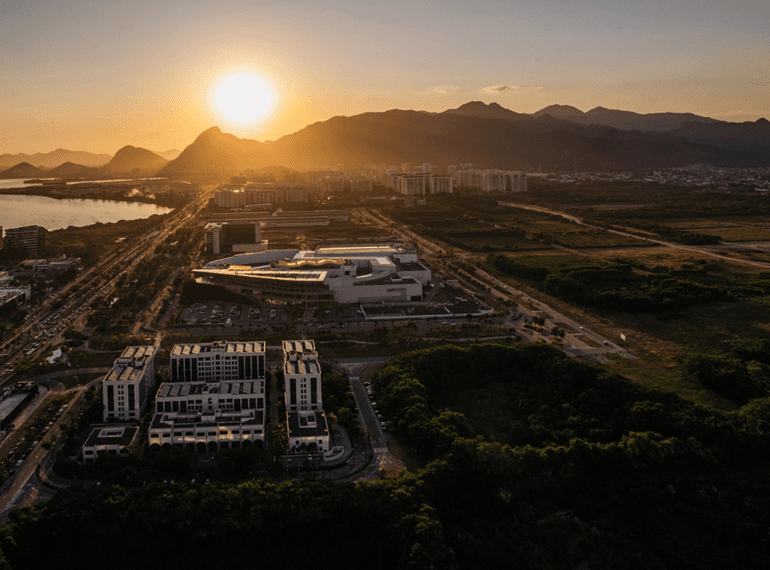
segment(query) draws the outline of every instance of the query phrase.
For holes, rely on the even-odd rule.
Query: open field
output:
[[[770,263],[762,244],[770,239],[770,207],[765,197],[735,193],[640,185],[562,186],[534,183],[528,193],[514,196],[510,201],[535,204],[557,211],[568,212],[594,223],[623,228],[656,239],[674,242],[718,236],[726,245],[689,246],[703,252],[653,245],[634,247],[644,242],[571,223],[558,216],[499,206],[492,196],[445,196],[429,201],[428,209],[392,207],[385,213],[430,240],[472,252],[464,261],[473,259],[507,283],[571,317],[638,356],[637,360],[615,359],[609,366],[635,381],[669,390],[699,403],[726,411],[736,409],[740,405],[689,379],[681,362],[686,354],[728,349],[730,342],[770,337],[770,270],[731,262],[731,258]],[[490,253],[510,261],[505,271],[489,265]],[[506,234],[527,244],[506,242]],[[714,258],[711,252],[723,255],[725,259]]]

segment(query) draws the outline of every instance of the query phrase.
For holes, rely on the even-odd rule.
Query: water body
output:
[[[5,229],[31,225],[38,225],[50,231],[66,228],[70,226],[80,227],[99,223],[109,223],[124,220],[144,219],[156,214],[166,214],[173,209],[144,203],[85,199],[57,199],[41,196],[19,195],[0,195],[0,225]],[[0,188],[16,188],[25,186],[17,181],[14,185],[7,186],[3,183]]]

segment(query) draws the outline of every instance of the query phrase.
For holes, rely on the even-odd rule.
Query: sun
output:
[[[214,95],[214,105],[216,109],[224,118],[233,123],[244,126],[254,123],[263,118],[271,108],[273,101],[273,95],[268,83],[258,76],[250,73],[239,73],[230,76],[223,80],[216,88]]]

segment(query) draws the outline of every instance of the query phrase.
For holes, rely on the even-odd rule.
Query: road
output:
[[[543,207],[530,205],[498,201],[498,205],[510,207],[532,211],[550,215],[556,215],[582,226],[607,232],[626,237],[649,242],[658,245],[670,248],[697,253],[717,258],[724,261],[764,268],[770,268],[770,263],[753,261],[735,258],[719,254],[702,247],[684,245],[653,238],[638,235],[628,232],[606,228],[598,225],[590,224],[578,218],[556,210],[551,210]]]
[[[371,443],[374,454],[374,460],[371,465],[351,479],[355,480],[360,479],[374,480],[379,474],[380,470],[384,469],[389,472],[396,472],[405,468],[404,463],[389,452],[388,445],[392,440],[387,432],[383,430],[381,424],[383,420],[378,417],[378,412],[373,408],[373,403],[377,399],[370,399],[359,375],[363,369],[373,365],[387,362],[393,357],[370,357],[357,359],[340,359],[333,362],[337,367],[345,370],[348,375],[351,389],[358,409],[358,417],[363,431],[371,433]]]
[[[130,273],[144,259],[152,256],[156,247],[181,226],[190,221],[205,207],[214,188],[202,190],[197,198],[177,211],[160,225],[133,239],[105,257],[70,284],[45,301],[30,313],[24,325],[18,333],[0,345],[0,384],[10,380],[17,362],[24,357],[37,358],[61,337],[61,333],[74,322],[85,317],[98,303],[112,295],[119,280]]]

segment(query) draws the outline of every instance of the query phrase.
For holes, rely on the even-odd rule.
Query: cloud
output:
[[[430,94],[439,94],[444,95],[452,93],[460,90],[460,86],[435,86],[425,93]]]
[[[525,85],[506,85],[497,85],[486,87],[480,90],[483,92],[492,94],[496,93],[500,93],[508,91],[539,91],[543,89],[543,86]]]

